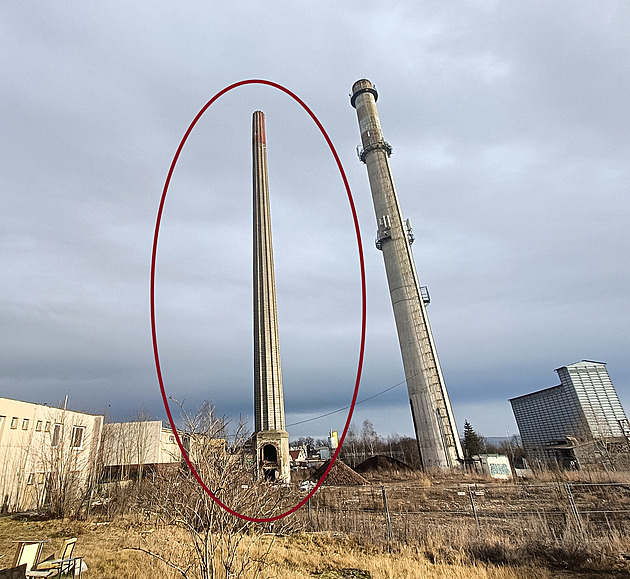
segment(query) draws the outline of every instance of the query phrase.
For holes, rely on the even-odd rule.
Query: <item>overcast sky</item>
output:
[[[0,396],[56,405],[68,393],[70,407],[130,419],[143,407],[152,415],[163,417],[152,353],[149,308],[150,258],[157,209],[168,168],[184,131],[205,102],[227,85],[251,77],[283,83],[314,110],[334,141],[350,180],[364,242],[368,292],[368,332],[360,400],[401,384],[355,409],[355,424],[370,418],[380,434],[414,432],[381,254],[374,246],[375,222],[365,166],[356,158],[359,130],[348,96],[353,82],[365,76],[376,85],[383,134],[394,150],[391,162],[404,216],[412,220],[417,241],[413,247],[420,280],[432,294],[428,313],[459,429],[466,419],[488,437],[517,432],[508,398],[559,383],[554,369],[582,359],[604,360],[625,408],[629,411],[630,245],[630,5],[626,2],[305,2],[82,2],[70,0],[56,3],[4,2],[0,8],[0,177]],[[287,425],[342,408],[350,402],[356,372],[361,320],[358,254],[348,202],[332,157],[314,124],[296,103],[272,87],[248,86],[222,97],[204,116],[184,149],[167,198],[159,244],[156,289],[158,340],[167,391],[190,409],[210,399],[222,414],[252,420],[251,191],[251,113],[265,111]],[[345,412],[287,428],[292,436],[325,436],[330,428],[343,429]]]

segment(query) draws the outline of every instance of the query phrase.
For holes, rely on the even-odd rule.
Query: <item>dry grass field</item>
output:
[[[372,477],[370,485],[321,488],[307,507],[294,514],[281,527],[250,526],[227,555],[234,557],[229,573],[220,567],[226,556],[224,542],[211,540],[215,556],[206,555],[213,568],[202,571],[189,532],[175,521],[167,522],[147,508],[133,509],[123,516],[96,512],[87,520],[22,520],[9,517],[0,518],[0,568],[10,565],[17,539],[48,539],[43,556],[58,552],[64,538],[78,536],[75,554],[84,557],[89,569],[84,577],[104,579],[172,579],[185,577],[189,579],[273,579],[427,579],[440,578],[465,579],[630,578],[630,486],[626,480],[582,483],[575,479],[509,484],[469,477],[439,479],[422,475],[396,480]],[[384,490],[389,499],[390,521],[384,509]],[[161,559],[179,564],[184,572],[168,567]],[[227,525],[228,533],[236,532]]]
[[[585,578],[630,576],[620,569],[616,573],[588,572],[578,573],[533,566],[500,566],[483,563],[430,561],[421,550],[412,548],[399,548],[390,553],[385,550],[360,544],[347,538],[326,534],[297,533],[291,536],[274,537],[270,535],[264,539],[273,544],[260,577],[283,579],[344,579],[369,577],[373,579],[508,579],[581,577]],[[165,548],[176,549],[182,538],[175,529],[156,529],[152,526],[120,519],[105,525],[94,522],[54,521],[19,521],[6,518],[0,520],[0,554],[6,554],[2,561],[11,557],[15,547],[12,541],[19,539],[45,538],[50,540],[43,553],[58,551],[63,539],[70,536],[78,536],[76,554],[85,557],[89,569],[84,576],[102,579],[143,579],[150,577],[157,579],[172,579],[182,576],[152,557],[131,548],[136,547]]]

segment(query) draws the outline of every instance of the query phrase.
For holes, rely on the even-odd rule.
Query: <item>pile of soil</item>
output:
[[[377,455],[369,458],[358,465],[354,470],[358,473],[363,473],[370,474],[396,471],[401,472],[413,472],[413,469],[403,462],[393,458],[381,455]]]
[[[366,485],[370,484],[367,480],[340,460],[337,460],[326,478],[324,484],[326,486],[343,486]],[[312,480],[320,480],[329,466],[330,460],[329,460],[316,470],[312,477]]]

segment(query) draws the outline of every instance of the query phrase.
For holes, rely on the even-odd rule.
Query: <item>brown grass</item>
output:
[[[625,558],[630,552],[630,487],[626,485],[571,485],[571,491],[576,505],[581,512],[577,521],[568,500],[566,485],[562,483],[517,485],[487,481],[476,484],[460,480],[458,486],[423,485],[418,482],[367,487],[323,489],[312,500],[310,517],[304,527],[309,530],[345,532],[359,542],[380,545],[382,549],[415,548],[431,563],[453,565],[475,565],[481,563],[512,566],[527,565],[557,570],[568,569],[575,573],[592,573],[596,576],[610,572],[626,573],[630,578],[630,568]],[[391,519],[392,538],[388,539],[388,529],[382,493],[384,487],[387,493]],[[471,508],[471,490],[478,514],[478,525]]]
[[[262,577],[281,579],[309,579],[317,573],[334,577],[328,570],[355,569],[367,571],[373,579],[431,579],[436,578],[467,579],[510,579],[566,577],[606,577],[604,570],[565,573],[562,568],[554,570],[539,564],[523,565],[519,557],[530,560],[524,549],[550,549],[548,544],[512,544],[509,538],[499,535],[470,540],[466,535],[453,529],[444,536],[428,535],[417,545],[398,546],[391,551],[333,533],[299,533],[289,536],[264,536],[262,541],[273,542]],[[17,539],[50,538],[44,553],[58,552],[64,537],[78,536],[76,554],[84,556],[89,568],[88,577],[107,579],[143,579],[147,577],[170,579],[181,576],[151,556],[129,549],[135,547],[149,548],[164,553],[181,549],[186,538],[174,528],[157,528],[150,524],[121,519],[105,525],[94,522],[51,521],[39,522],[17,521],[7,518],[0,520],[0,554],[7,554],[3,560],[11,559],[15,546],[10,542]],[[568,565],[566,545],[559,539],[557,565]],[[619,549],[621,545],[604,545],[593,543],[589,552],[596,559],[598,549]],[[620,564],[615,568],[618,573],[629,572]],[[570,537],[574,545],[578,545],[577,537]],[[584,557],[583,550],[579,550],[579,556]],[[488,563],[484,559],[501,563]]]
[[[546,468],[542,468],[531,471],[527,478],[526,482],[533,483],[558,482],[606,483],[630,483],[630,471],[622,469],[608,469],[592,467],[586,467],[579,470],[570,470]]]
[[[269,549],[261,579],[354,578],[386,579],[443,578],[489,579],[630,577],[630,517],[622,512],[630,506],[630,485],[574,486],[573,491],[576,504],[585,511],[605,508],[620,510],[619,516],[582,515],[581,528],[568,507],[565,485],[557,480],[550,484],[512,485],[458,478],[445,482],[424,478],[387,485],[394,537],[388,541],[381,485],[321,489],[312,500],[310,518],[305,507],[292,516],[293,528],[308,530],[287,535],[270,534],[270,526],[257,528],[240,546],[239,558],[247,546],[252,548],[249,556],[260,557]],[[180,528],[158,525],[155,518],[147,519],[138,514],[106,521],[96,517],[84,522],[63,520],[37,521],[14,520],[7,517],[0,520],[0,567],[10,565],[17,539],[49,539],[42,555],[57,554],[65,538],[78,536],[75,555],[84,556],[89,569],[86,578],[113,579],[175,579],[183,576],[138,548],[185,559],[190,551],[190,539]],[[471,512],[469,488],[485,490],[475,498],[479,516],[479,528]],[[243,578],[252,579],[257,575],[249,573]]]
[[[390,554],[380,549],[358,544],[351,539],[319,534],[297,534],[289,537],[267,537],[274,542],[268,558],[264,576],[279,579],[310,579],[314,573],[323,573],[332,569],[360,569],[368,572],[372,578],[397,579],[433,578],[472,579],[519,579],[532,576],[532,568],[499,567],[482,563],[472,565],[462,562],[430,562],[419,550],[406,548]],[[7,555],[5,559],[12,557],[14,546],[11,541],[18,538],[50,538],[46,551],[58,551],[64,537],[78,536],[76,553],[85,556],[89,569],[89,577],[105,579],[139,579],[148,577],[172,579],[179,575],[150,556],[127,548],[140,546],[155,549],[177,549],[179,542],[185,539],[173,529],[156,529],[148,524],[138,524],[123,520],[118,520],[108,525],[62,521],[31,522],[17,521],[6,518],[0,521],[0,552]],[[535,575],[541,579],[553,576],[541,568]]]

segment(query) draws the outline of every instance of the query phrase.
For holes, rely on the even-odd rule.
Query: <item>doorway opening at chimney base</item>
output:
[[[261,450],[261,457],[262,469],[265,480],[273,481],[277,480],[279,469],[278,450],[276,446],[272,444],[265,444]]]
[[[263,463],[273,463],[277,464],[278,460],[278,452],[276,446],[272,444],[266,444],[263,448]]]

